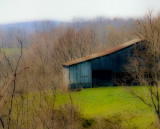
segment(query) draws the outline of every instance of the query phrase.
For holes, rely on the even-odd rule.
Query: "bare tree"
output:
[[[131,94],[132,94],[138,98],[144,103],[150,107],[154,109],[154,110],[157,115],[159,121],[160,123],[160,91],[160,42],[160,18],[159,14],[157,17],[152,17],[152,12],[148,12],[150,13],[142,20],[138,20],[135,25],[135,35],[139,37],[140,39],[144,39],[145,42],[140,43],[136,48],[135,50],[134,57],[130,59],[129,64],[126,68],[129,72],[130,73],[130,77],[133,78],[134,82],[133,83],[137,82],[141,85],[147,87],[148,91],[150,91],[146,95],[146,96],[139,94],[132,89],[130,87]]]
[[[4,127],[4,123],[1,117],[0,116],[0,121],[2,125],[3,129]]]
[[[11,95],[10,106],[8,116],[8,121],[7,125],[8,127],[7,128],[9,129],[10,127],[11,120],[11,116],[13,108],[13,103],[16,92],[16,85],[17,79],[18,69],[20,62],[20,61],[22,57],[22,53],[23,55],[22,50],[22,44],[23,40],[19,37],[17,37],[17,40],[20,45],[20,54],[15,66],[15,67],[11,64],[10,60],[6,55],[4,52],[4,58],[7,64],[8,65],[13,76],[12,79],[13,85]]]
[[[133,39],[134,37],[129,33],[131,32],[124,27],[124,26],[117,28],[113,26],[108,26],[107,28],[107,32],[108,32],[106,37],[106,41],[104,45],[104,49],[106,49],[114,47],[119,45],[123,43]]]

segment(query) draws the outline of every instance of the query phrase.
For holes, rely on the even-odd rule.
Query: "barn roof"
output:
[[[143,41],[140,39],[135,39],[130,41],[129,41],[122,44],[116,47],[106,50],[102,52],[93,54],[82,58],[70,61],[63,64],[63,66],[68,66],[72,65],[86,61],[96,58],[107,55],[111,54],[125,48],[137,43]]]

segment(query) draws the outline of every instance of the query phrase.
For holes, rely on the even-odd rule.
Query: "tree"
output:
[[[14,62],[12,62],[10,58],[5,54],[5,52],[4,51],[4,56],[3,58],[6,64],[6,67],[9,69],[5,71],[7,73],[3,73],[6,79],[6,80],[7,81],[3,80],[4,83],[2,83],[1,88],[2,88],[0,94],[1,98],[0,99],[0,106],[2,106],[4,102],[5,104],[5,99],[7,99],[8,103],[7,101],[8,105],[9,109],[8,108],[7,119],[7,123],[5,124],[3,119],[2,118],[1,116],[0,119],[0,123],[1,123],[3,128],[9,128],[7,129],[11,128],[11,117],[14,107],[13,108],[14,104],[13,105],[16,94],[21,94],[21,93],[20,89],[18,92],[17,87],[17,82],[18,78],[17,76],[24,72],[25,68],[26,69],[28,68],[26,67],[20,71],[20,64],[22,57],[23,54],[22,49],[23,40],[22,37],[21,37],[17,35],[16,39],[20,46],[20,55],[19,55],[17,60]],[[5,107],[3,108],[6,108],[7,106]]]
[[[110,48],[115,47],[123,43],[133,39],[133,38],[129,32],[129,30],[127,30],[124,26],[117,28],[113,26],[108,26],[107,29],[107,33],[108,31],[106,38],[106,42],[104,48],[106,49]]]
[[[133,89],[129,88],[132,94],[138,98],[144,103],[150,107],[153,108],[158,118],[159,122],[160,122],[160,74],[160,16],[159,14],[156,18],[152,16],[152,12],[148,12],[150,13],[142,20],[138,20],[135,25],[135,29],[134,34],[141,39],[144,39],[145,42],[141,43],[140,44],[135,50],[134,57],[129,60],[129,64],[126,68],[129,72],[134,81],[138,82],[141,85],[147,87],[149,95],[146,96],[143,95],[143,96],[134,91]],[[148,100],[146,97],[148,96]]]

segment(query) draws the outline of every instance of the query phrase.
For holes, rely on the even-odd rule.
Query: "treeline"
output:
[[[56,31],[58,27],[59,28],[66,30],[65,29],[69,27],[73,27],[77,29],[88,28],[92,30],[99,36],[100,40],[104,43],[106,42],[106,37],[111,28],[116,29],[123,28],[123,29],[128,31],[131,27],[134,22],[134,19],[128,19],[116,18],[112,19],[103,17],[96,17],[98,18],[90,19],[76,18],[71,21],[73,22],[68,22],[50,21],[41,21],[29,22],[19,23],[4,25],[0,25],[0,30],[1,34],[0,36],[2,45],[6,47],[11,47],[17,43],[12,41],[13,37],[13,33],[17,32],[22,33],[25,35],[26,42],[25,43],[27,46],[31,44],[30,40],[33,34],[37,32],[37,29],[43,31],[55,29]]]

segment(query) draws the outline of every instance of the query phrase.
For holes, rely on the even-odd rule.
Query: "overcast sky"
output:
[[[43,19],[54,20],[69,21],[75,18],[81,17],[86,18],[91,18],[99,16],[112,17],[110,18],[117,17],[125,17],[123,18],[132,17],[139,17],[144,16],[149,9],[153,9],[155,13],[156,12],[160,11],[160,0],[0,0],[0,24],[19,22],[24,21],[41,20]]]

